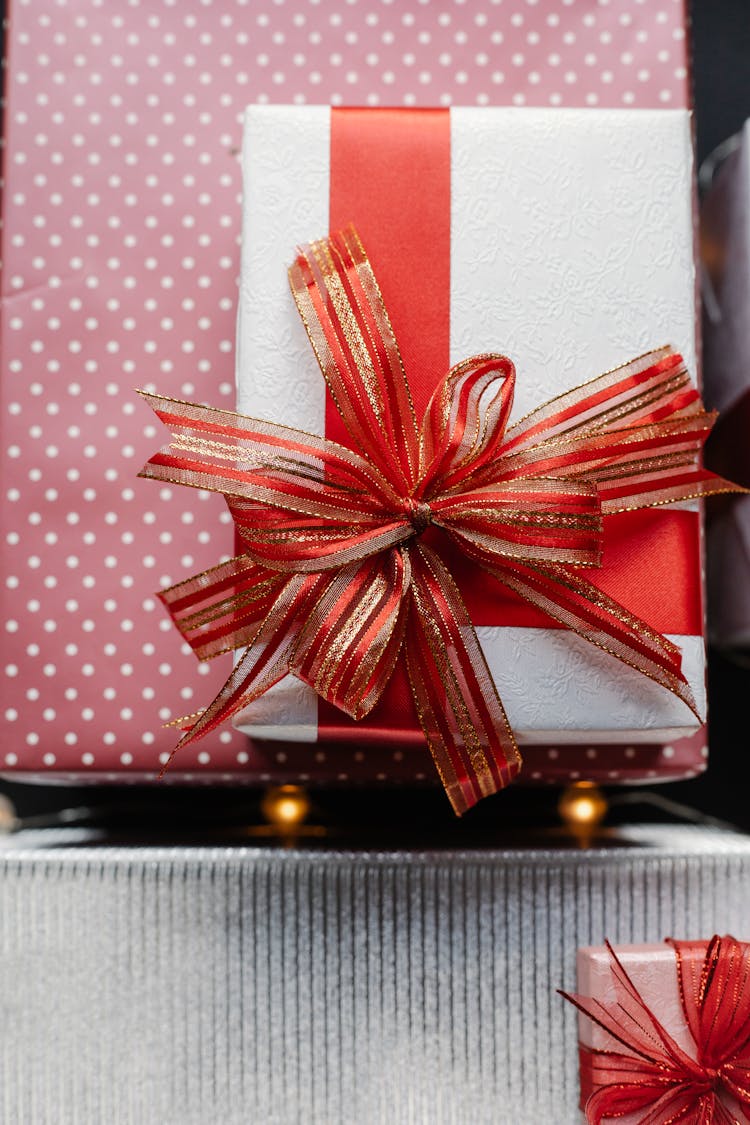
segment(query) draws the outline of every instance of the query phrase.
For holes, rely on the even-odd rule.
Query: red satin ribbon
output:
[[[645,1002],[609,944],[615,1001],[606,1005],[597,998],[561,994],[607,1033],[611,1046],[606,1050],[580,1045],[582,1104],[590,1125],[638,1113],[639,1125],[734,1125],[750,1116],[750,946],[731,937],[713,937],[710,942],[683,942],[667,939],[674,951],[682,1011],[695,1048],[689,1055],[680,1047]],[[738,1118],[738,1109],[747,1116]]]
[[[653,679],[695,708],[676,647],[583,576],[602,562],[604,518],[734,487],[700,467],[697,457],[714,418],[704,410],[679,355],[664,347],[560,396],[510,427],[515,371],[509,358],[496,354],[479,355],[455,365],[438,383],[420,416],[375,275],[353,227],[303,248],[289,272],[292,292],[347,435],[345,444],[236,414],[147,395],[159,418],[173,430],[174,441],[149,461],[143,475],[225,493],[245,554],[162,594],[178,628],[202,659],[246,645],[248,649],[209,709],[188,723],[181,745],[208,733],[291,671],[331,704],[357,720],[372,712],[398,666],[407,670],[413,704],[451,802],[458,814],[508,783],[520,769],[520,756],[459,587],[446,563],[455,557],[468,560],[535,609]]]
[[[331,110],[330,129],[329,230],[341,230],[355,219],[359,235],[377,269],[378,283],[387,297],[388,315],[400,348],[418,420],[422,418],[435,388],[450,365],[451,224],[451,113],[446,109],[379,109],[376,113],[364,108],[336,107]],[[329,396],[326,415],[326,435],[334,440],[347,442],[346,428]]]

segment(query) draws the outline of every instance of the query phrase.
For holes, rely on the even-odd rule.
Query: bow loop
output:
[[[236,497],[228,497],[227,501],[240,539],[248,552],[271,569],[295,572],[312,572],[337,569],[388,550],[413,535],[411,522],[401,513],[363,511],[356,517],[313,517],[291,512],[280,505],[255,504]]]
[[[503,355],[488,353],[470,358],[453,367],[438,385],[429,402],[420,434],[420,492],[429,495],[447,492],[465,482],[495,457],[502,441],[512,406],[516,372],[511,361]]]
[[[411,395],[398,346],[373,270],[353,225],[299,249],[297,259],[289,271],[290,286],[301,317],[335,405],[355,444],[402,491],[409,494],[416,481],[418,469],[418,428]]]
[[[180,633],[200,660],[208,660],[223,653],[243,647],[252,642],[259,628],[279,596],[287,580],[286,576],[256,563],[246,555],[240,555],[161,592],[159,596]]]
[[[600,501],[596,486],[586,481],[563,481],[541,478],[537,480],[510,480],[464,492],[450,493],[432,500],[432,520],[451,534],[463,548],[469,545],[480,550],[486,559],[501,564],[508,559],[540,560],[577,566],[595,566],[600,564],[602,555],[602,522]]]
[[[608,372],[542,405],[509,429],[498,471],[503,478],[538,476],[587,480],[597,485],[604,513],[624,511],[727,491],[739,491],[736,486],[700,466],[699,455],[714,422],[714,415],[704,410],[698,393],[692,385],[683,358],[666,346]]]
[[[408,551],[392,550],[356,564],[352,563],[340,569],[309,612],[299,634],[298,649],[291,661],[291,669],[321,696],[357,720],[370,712],[380,698],[393,670],[402,646],[407,614],[406,596],[411,580],[411,565]]]

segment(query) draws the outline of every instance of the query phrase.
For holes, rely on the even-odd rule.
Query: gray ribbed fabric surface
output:
[[[0,846],[0,1103],[3,1125],[443,1125],[566,1125],[577,1122],[576,1015],[554,992],[574,985],[575,947],[609,938],[616,942],[708,937],[716,930],[750,938],[750,838],[706,829],[631,828],[620,835],[624,846],[584,852],[523,850],[456,853],[343,853],[221,848],[32,847],[20,836]]]

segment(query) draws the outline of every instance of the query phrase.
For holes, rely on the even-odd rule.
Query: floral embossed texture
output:
[[[561,630],[505,629],[479,626],[477,633],[490,666],[503,670],[497,673],[502,685],[502,698],[512,725],[523,743],[545,741],[552,737],[549,727],[549,716],[554,714],[556,738],[569,740],[571,736],[594,730],[601,731],[602,741],[619,731],[640,732],[641,739],[651,732],[684,725],[684,709],[676,698],[670,699],[658,685],[612,659],[603,659],[600,653],[576,635]],[[702,671],[702,638],[680,638],[686,674],[698,682]]]
[[[292,306],[286,270],[295,245],[306,241],[314,231],[328,229],[328,152],[330,143],[329,111],[317,107],[300,109],[293,119],[269,108],[260,121],[251,113],[247,113],[243,149],[243,241],[237,328],[237,409],[243,412],[321,434],[324,426],[324,409],[319,370],[302,323]],[[267,221],[269,208],[275,213],[275,221]]]
[[[510,355],[519,370],[514,416],[521,416],[567,386],[573,386],[667,341],[682,352],[691,371],[695,372],[695,354],[690,123],[687,115],[660,113],[504,112],[500,120],[469,110],[455,110],[452,165],[452,362],[475,350],[499,349]]]

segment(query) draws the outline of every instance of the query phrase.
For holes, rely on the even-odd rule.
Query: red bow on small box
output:
[[[696,1051],[689,1055],[677,1044],[641,996],[609,944],[616,999],[607,1005],[598,999],[562,994],[612,1038],[612,1050],[581,1047],[581,1078],[587,1121],[592,1125],[640,1113],[638,1125],[738,1125],[750,1116],[750,946],[731,937],[713,937],[710,942],[684,942],[668,940],[675,953],[681,1008]]]
[[[148,394],[144,395],[175,438],[141,470],[144,476],[224,493],[245,553],[161,594],[179,630],[201,659],[248,646],[213,704],[186,722],[181,746],[206,734],[291,672],[356,720],[368,714],[378,701],[398,661],[405,661],[418,718],[456,813],[509,783],[521,767],[518,749],[463,599],[440,554],[447,540],[491,575],[563,625],[661,684],[695,709],[676,647],[585,579],[581,570],[600,565],[606,515],[735,488],[698,465],[698,455],[714,420],[704,409],[680,356],[663,347],[558,397],[509,428],[515,373],[511,360],[495,353],[476,356],[453,367],[437,386],[421,423],[415,416],[407,375],[373,270],[353,227],[303,248],[289,272],[291,289],[326,382],[351,439],[351,447],[272,423]]]

